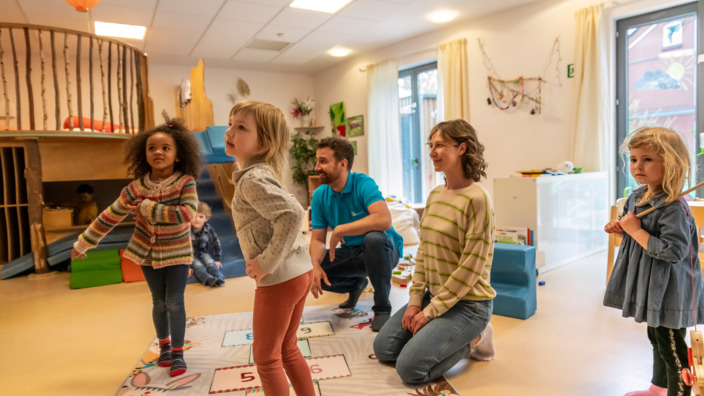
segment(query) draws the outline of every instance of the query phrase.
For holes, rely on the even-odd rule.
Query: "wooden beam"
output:
[[[28,105],[29,112],[30,130],[35,130],[35,117],[33,96],[32,81],[31,54],[31,47],[29,34],[29,30],[26,26],[24,29],[25,44],[26,58],[26,82],[29,107]]]
[[[25,177],[27,185],[27,194],[29,209],[29,220],[31,236],[32,251],[34,255],[35,269],[36,273],[40,274],[49,272],[47,261],[48,256],[43,224],[43,196],[42,179],[41,158],[38,145],[36,140],[24,140],[25,156]]]

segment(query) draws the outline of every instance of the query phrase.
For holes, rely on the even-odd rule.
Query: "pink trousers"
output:
[[[280,284],[256,288],[255,294],[253,320],[253,357],[265,394],[269,396],[280,396],[289,395],[287,375],[297,396],[314,396],[315,392],[308,365],[298,347],[296,334],[302,315],[307,295],[311,288],[313,276],[312,271]]]

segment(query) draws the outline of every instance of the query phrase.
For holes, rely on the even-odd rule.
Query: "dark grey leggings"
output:
[[[143,265],[142,270],[152,295],[153,305],[153,320],[158,339],[164,339],[170,336],[172,348],[182,347],[184,343],[186,320],[186,315],[184,301],[184,294],[188,276],[189,265],[176,265],[155,269],[150,266]]]
[[[681,369],[689,366],[688,357],[688,349],[685,339],[686,329],[672,329],[661,327],[656,328],[647,326],[648,337],[653,347],[653,376],[651,382],[657,386],[668,389],[668,396],[689,396],[692,388],[685,384],[681,374]]]

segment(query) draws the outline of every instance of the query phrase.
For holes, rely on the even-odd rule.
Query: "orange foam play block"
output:
[[[145,281],[143,273],[140,266],[134,263],[134,262],[123,257],[124,249],[120,249],[120,263],[122,272],[123,282],[132,282]]]

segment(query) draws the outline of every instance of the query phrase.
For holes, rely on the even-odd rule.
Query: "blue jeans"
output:
[[[330,263],[329,250],[321,264],[332,286],[321,282],[323,290],[339,293],[345,293],[365,287],[367,283],[366,277],[368,276],[374,289],[374,302],[373,311],[377,314],[391,314],[391,304],[389,298],[391,283],[391,276],[393,269],[399,261],[399,252],[390,237],[385,232],[373,231],[366,234],[361,245],[348,247],[343,244],[335,250],[335,260]]]
[[[471,342],[485,329],[491,316],[493,304],[493,300],[481,301],[460,300],[448,311],[442,315],[433,319],[414,335],[402,327],[402,321],[407,305],[396,312],[382,328],[375,339],[373,347],[378,360],[382,362],[396,362],[396,370],[403,381],[409,384],[420,384],[429,382],[443,375],[460,360],[468,356]],[[422,301],[423,308],[428,305],[432,296],[427,292]]]
[[[142,270],[152,295],[153,305],[152,316],[158,339],[165,339],[171,336],[171,345],[175,348],[182,347],[184,343],[186,316],[184,300],[184,295],[188,274],[189,265],[176,265],[155,269],[150,266],[142,266]]]
[[[213,278],[224,281],[224,276],[215,263],[215,261],[209,253],[203,253],[195,257],[191,266],[191,267],[196,278],[200,283],[205,284],[209,279]]]

